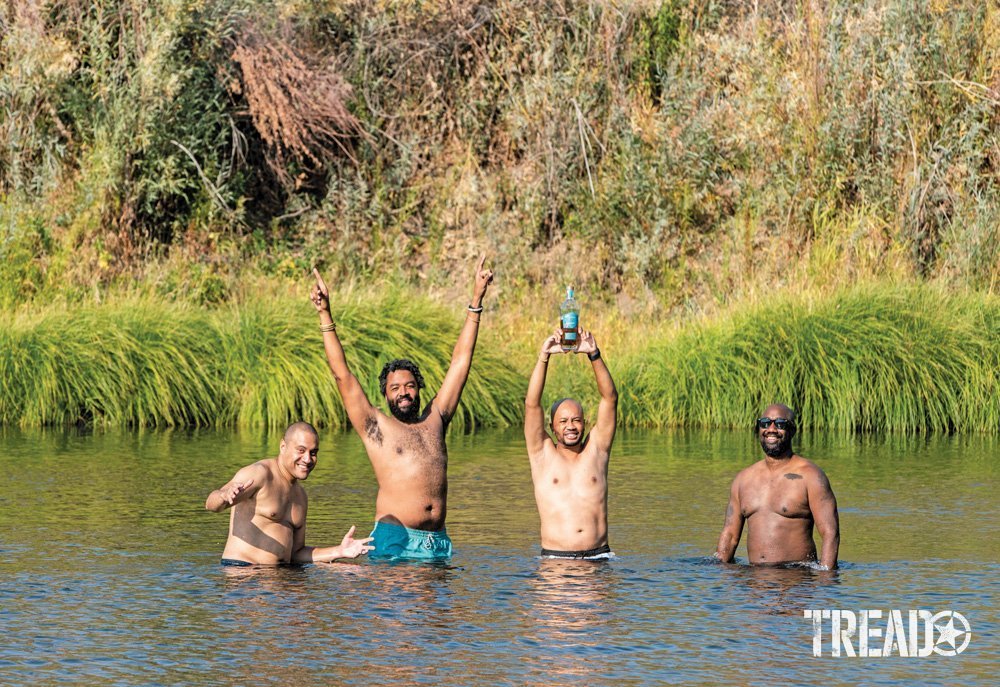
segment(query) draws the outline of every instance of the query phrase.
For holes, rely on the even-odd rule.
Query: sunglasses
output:
[[[774,419],[766,417],[761,417],[755,422],[758,429],[765,429],[769,427],[773,424],[777,430],[783,430],[789,427],[794,427],[794,423],[792,420],[781,418]]]

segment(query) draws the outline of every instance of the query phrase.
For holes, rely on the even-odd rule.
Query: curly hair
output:
[[[417,366],[411,361],[407,359],[395,359],[385,364],[379,376],[380,392],[384,397],[387,384],[387,378],[390,373],[400,370],[406,370],[413,374],[417,384],[418,389],[423,389],[425,385],[423,377]]]

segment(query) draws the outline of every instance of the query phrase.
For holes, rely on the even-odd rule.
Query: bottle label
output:
[[[578,313],[574,312],[569,312],[561,316],[562,326],[563,329],[568,329],[575,330],[578,325]],[[575,331],[571,333],[567,332],[566,334],[567,338],[576,338],[576,333]]]

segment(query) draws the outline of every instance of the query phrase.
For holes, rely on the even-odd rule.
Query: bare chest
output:
[[[381,445],[372,446],[371,454],[376,470],[383,472],[432,474],[445,471],[447,467],[447,451],[441,424],[429,421],[411,426],[388,426],[383,429]]]
[[[586,498],[604,498],[607,492],[607,462],[592,455],[582,455],[570,461],[554,453],[546,456],[545,460],[533,467],[533,479],[536,491],[556,496],[569,495]]]
[[[784,473],[773,477],[751,480],[740,488],[740,501],[743,515],[748,518],[757,513],[771,513],[790,518],[810,517],[811,513],[809,508],[807,492],[802,477],[788,477]]]
[[[279,524],[295,528],[301,527],[305,523],[306,513],[306,507],[304,495],[300,489],[284,488],[277,488],[273,487],[258,493],[255,504],[255,516]]]

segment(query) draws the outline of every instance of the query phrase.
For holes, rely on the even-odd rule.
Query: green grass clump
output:
[[[930,287],[863,286],[819,298],[779,295],[686,325],[633,323],[612,314],[591,313],[591,322],[619,388],[621,426],[747,426],[769,402],[784,402],[797,409],[802,426],[848,431],[931,432],[998,432],[1000,418],[1000,300],[980,293],[948,294]],[[322,426],[347,427],[348,421],[326,362],[314,310],[293,296],[279,295],[250,304],[208,310],[139,298],[73,310],[20,311],[0,327],[0,423],[33,426],[72,423],[123,426],[283,426],[301,418]],[[333,314],[351,366],[373,404],[384,408],[376,380],[383,364],[394,357],[409,357],[420,366],[427,381],[426,402],[444,379],[461,323],[455,312],[400,291],[381,295],[353,293],[334,297]],[[485,319],[472,371],[453,425],[461,429],[522,423],[523,396],[538,345],[548,330],[523,312],[495,313]],[[592,417],[598,401],[590,365],[583,356],[553,356],[544,402],[569,395],[580,399]]]
[[[983,295],[949,295],[927,288],[898,288],[883,286],[852,289],[815,302],[794,296],[775,296],[753,307],[692,327],[634,356],[622,378],[622,414],[625,424],[649,426],[746,426],[770,402],[784,402],[799,410],[801,425],[817,428],[865,431],[936,432],[964,431],[995,432],[1000,428],[1000,382],[996,373],[1000,362],[1000,301]]]
[[[284,301],[212,311],[140,300],[95,307],[8,316],[8,324],[0,328],[0,423],[33,426],[73,423],[139,427],[216,426],[228,425],[281,427],[301,418],[321,426],[347,427],[347,418],[326,362],[315,313],[306,305]],[[351,367],[375,405],[382,406],[377,377],[383,364],[394,357],[411,357],[421,368],[428,384],[425,400],[437,389],[446,373],[461,324],[452,314],[423,300],[389,296],[364,303],[350,299],[333,308]],[[497,354],[480,348],[452,426],[468,430],[479,425],[507,425],[517,419],[521,379]]]

